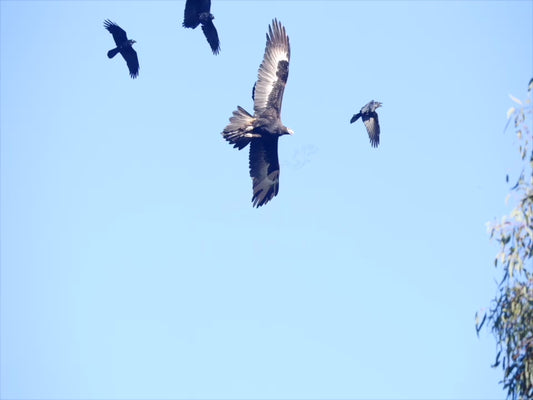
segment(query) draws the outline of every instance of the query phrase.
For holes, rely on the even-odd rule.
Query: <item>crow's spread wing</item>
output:
[[[209,21],[205,23],[202,25],[202,29],[207,40],[212,50],[213,54],[218,54],[220,50],[220,44],[219,39],[216,28],[215,27],[211,19]]]
[[[289,39],[283,26],[274,18],[267,34],[267,42],[263,61],[259,68],[258,77],[254,93],[254,109],[257,114],[263,114],[268,113],[271,117],[280,118],[283,95],[288,76],[290,56],[290,48]]]
[[[126,32],[115,23],[107,19],[104,22],[104,26],[112,35],[115,42],[118,47],[128,40]]]
[[[279,178],[278,143],[278,136],[270,136],[252,140],[250,144],[249,163],[250,171],[250,175],[253,181],[253,196],[252,201],[254,207],[260,207],[268,202],[277,195],[279,188]]]
[[[377,147],[379,144],[380,127],[379,126],[378,114],[376,112],[372,112],[368,114],[363,114],[363,121],[367,130],[372,147]]]
[[[185,5],[184,16],[183,26],[189,28],[196,28],[200,22],[199,17],[200,12],[199,5],[199,0],[187,0]]]
[[[131,47],[126,47],[120,51],[127,64],[130,74],[131,78],[135,78],[138,76],[139,72],[139,63],[136,51]]]

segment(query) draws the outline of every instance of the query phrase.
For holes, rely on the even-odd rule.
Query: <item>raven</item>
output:
[[[376,113],[376,109],[382,106],[382,103],[372,100],[367,104],[356,114],[354,114],[350,121],[351,124],[361,117],[366,128],[369,136],[370,142],[373,147],[377,147],[379,144],[380,127],[379,125],[378,114]]]
[[[280,118],[283,95],[289,72],[290,49],[289,40],[283,25],[274,19],[266,36],[267,40],[264,57],[258,72],[258,78],[252,92],[252,97],[254,101],[254,116],[250,114],[240,106],[234,111],[229,123],[222,133],[225,140],[240,150],[250,144],[249,161],[250,176],[253,182],[253,194],[252,201],[254,207],[261,207],[277,195],[279,188],[278,138],[282,135],[294,133],[283,125]]]
[[[212,50],[213,54],[218,54],[220,50],[220,44],[216,28],[213,23],[214,16],[210,12],[211,4],[211,0],[187,0],[185,6],[183,27],[195,29],[201,23],[203,32]]]
[[[126,32],[115,23],[107,19],[104,22],[104,26],[112,35],[117,47],[111,50],[109,50],[107,54],[108,58],[113,58],[118,53],[120,53],[126,61],[131,77],[136,78],[139,72],[139,64],[137,54],[132,46],[136,41],[127,38]]]

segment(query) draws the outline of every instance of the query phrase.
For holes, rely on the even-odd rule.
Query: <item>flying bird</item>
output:
[[[376,109],[382,106],[382,103],[372,100],[367,104],[356,114],[354,114],[350,121],[351,124],[361,117],[368,133],[371,145],[376,148],[379,144],[380,129],[378,115]]]
[[[136,41],[127,38],[126,32],[115,23],[107,19],[104,22],[104,26],[112,35],[117,47],[111,50],[109,50],[107,54],[108,58],[113,58],[119,52],[125,60],[132,78],[137,78],[139,71],[139,64],[137,54],[132,46]]]
[[[201,23],[203,32],[212,50],[213,54],[218,54],[220,50],[220,44],[216,28],[213,23],[214,16],[210,12],[211,4],[211,0],[187,0],[185,6],[183,27],[195,29]]]
[[[287,134],[293,134],[292,130],[283,125],[281,121],[281,111],[283,95],[287,80],[289,70],[290,50],[289,39],[283,25],[274,19],[266,36],[266,45],[264,57],[258,72],[258,78],[252,91],[252,96],[254,103],[254,112],[253,116],[240,106],[234,111],[229,123],[222,133],[225,140],[240,150],[250,144],[249,161],[250,176],[253,182],[253,193],[252,202],[254,207],[261,207],[278,194],[279,184],[278,137]]]

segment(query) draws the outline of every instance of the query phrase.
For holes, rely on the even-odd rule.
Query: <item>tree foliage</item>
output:
[[[508,111],[508,123],[514,120],[514,129],[517,135],[520,159],[522,166],[517,182],[511,189],[508,198],[514,206],[509,215],[505,216],[499,221],[488,224],[489,236],[499,244],[500,249],[495,259],[495,267],[502,269],[503,277],[498,287],[498,291],[489,308],[482,316],[476,314],[476,327],[478,334],[486,322],[487,328],[491,330],[497,341],[497,355],[493,367],[501,367],[503,371],[503,384],[509,399],[533,399],[533,139],[530,127],[532,116],[532,107],[531,96],[533,89],[533,78],[529,84],[527,99],[523,102],[511,96],[512,100],[517,104]]]

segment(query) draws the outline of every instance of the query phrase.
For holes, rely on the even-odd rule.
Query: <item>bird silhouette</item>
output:
[[[357,114],[354,114],[350,121],[350,123],[357,121],[361,117],[368,133],[371,145],[376,148],[379,144],[380,129],[378,115],[376,109],[382,106],[382,103],[372,100],[364,106]]]
[[[139,63],[136,51],[134,50],[132,46],[136,41],[127,38],[126,32],[115,23],[107,19],[104,22],[104,26],[112,35],[117,47],[113,49],[109,50],[107,54],[108,58],[113,58],[119,52],[125,60],[132,78],[136,78],[139,73]]]

